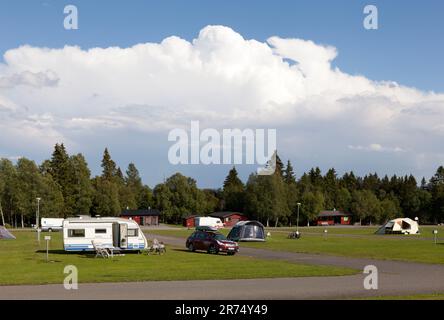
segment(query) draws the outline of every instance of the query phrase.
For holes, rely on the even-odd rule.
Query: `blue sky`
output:
[[[370,80],[391,81],[426,92],[444,93],[444,40],[443,1],[346,1],[230,1],[120,1],[0,0],[0,49],[1,57],[8,50],[24,45],[35,47],[62,48],[66,45],[80,46],[84,50],[97,47],[104,48],[112,46],[125,48],[142,43],[158,43],[172,35],[191,41],[198,37],[200,31],[208,25],[225,25],[246,39],[254,39],[264,43],[272,36],[310,40],[319,45],[329,45],[337,48],[338,56],[332,62],[332,70],[336,67],[348,75],[361,75]],[[442,128],[427,116],[426,112],[443,112],[443,106],[439,97],[399,105],[399,117],[388,125],[369,125],[358,134],[346,137],[343,132],[334,137],[335,141],[344,140],[342,144],[333,146],[330,133],[311,132],[305,137],[318,147],[315,151],[306,146],[283,153],[283,159],[291,158],[299,173],[317,165],[325,170],[333,166],[340,172],[353,169],[360,174],[371,172],[424,175],[429,177],[444,158],[443,154],[436,151],[442,138]],[[168,144],[155,143],[166,138],[160,131],[146,136],[127,131],[112,134],[105,130],[94,132],[94,137],[85,140],[51,126],[51,143],[66,135],[73,152],[85,152],[94,174],[99,173],[100,154],[104,146],[109,146],[114,157],[124,167],[129,161],[135,161],[148,184],[153,185],[172,173],[179,170],[196,178],[202,187],[220,187],[228,167],[224,166],[214,167],[191,166],[173,167],[165,163]],[[0,157],[23,155],[40,161],[48,157],[52,149],[38,147],[8,143],[14,135],[0,137]],[[19,106],[32,109],[32,118],[53,116],[60,117],[53,109],[41,107],[29,107],[29,101],[20,100],[20,92],[12,90],[4,93],[5,97]],[[68,4],[75,4],[79,11],[79,30],[69,31],[63,29],[63,7]],[[363,28],[363,7],[368,4],[375,4],[379,11],[379,29],[370,31]],[[285,139],[290,147],[295,136],[311,130],[309,125],[300,124],[294,132],[288,124],[282,124],[281,132],[289,132]],[[328,131],[345,124],[337,117],[330,120],[316,120],[311,128],[321,126]],[[413,122],[418,122],[418,128],[406,124],[404,107],[412,107],[408,114],[421,113],[421,118],[408,118]],[[253,169],[248,166],[240,171],[244,180]],[[88,111],[80,111],[75,115],[75,110],[70,114],[87,119]],[[10,70],[25,70],[27,65],[23,64]],[[141,152],[145,142],[150,150]],[[130,144],[136,145],[137,151],[131,150]],[[51,102],[56,100],[55,96],[46,98]],[[134,103],[129,99],[121,105]],[[35,104],[43,104],[42,99]],[[2,94],[0,89],[0,108]]]
[[[112,1],[96,0],[92,1],[28,0],[1,0],[0,5],[0,52],[26,44],[38,46],[61,47],[66,44],[79,45],[83,48],[117,46],[125,47],[142,42],[157,42],[170,35],[177,35],[189,40],[193,39],[202,27],[212,24],[220,24],[229,26],[247,38],[264,40],[273,35],[310,39],[319,43],[332,44],[341,50],[335,64],[345,71],[353,74],[361,73],[372,79],[388,79],[425,90],[444,91],[444,64],[441,60],[444,55],[444,42],[442,38],[444,30],[444,2],[439,0],[411,1],[396,0],[380,1],[337,0],[283,1],[204,1],[200,0],[184,1],[146,1],[141,0],[123,1]],[[79,8],[80,28],[75,33],[63,29],[63,7],[68,4],[75,4]],[[362,8],[368,4],[374,4],[378,6],[380,30],[368,31],[362,28]]]

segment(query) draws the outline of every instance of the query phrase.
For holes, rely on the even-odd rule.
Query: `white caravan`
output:
[[[195,220],[195,227],[200,227],[205,226],[217,228],[223,228],[224,226],[220,218],[208,217],[196,217]]]
[[[41,230],[44,231],[59,231],[63,229],[63,223],[64,219],[62,218],[41,218]]]
[[[122,251],[141,250],[147,247],[147,240],[139,226],[135,221],[121,218],[109,217],[97,218],[83,217],[77,218],[69,218],[64,220],[63,227],[64,251],[94,251],[92,242],[94,241],[96,245],[110,246]]]

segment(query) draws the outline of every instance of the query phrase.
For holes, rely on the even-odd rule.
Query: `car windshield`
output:
[[[225,236],[222,234],[218,233],[214,233],[213,236],[214,239],[217,240],[227,240]]]

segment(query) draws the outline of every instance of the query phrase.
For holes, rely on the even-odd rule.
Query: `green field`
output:
[[[416,295],[396,296],[381,296],[369,297],[358,299],[359,300],[444,300],[444,294],[442,293],[435,293],[433,294],[420,294]]]
[[[412,261],[416,262],[444,264],[444,227],[425,226],[427,227],[421,227],[421,235],[375,235],[376,227],[327,227],[328,232],[326,237],[324,233],[325,227],[304,227],[300,229],[302,235],[301,239],[295,240],[287,239],[288,232],[295,228],[270,228],[266,230],[271,233],[271,237],[264,243],[249,243],[241,242],[240,246],[292,252],[309,253],[318,253],[343,256],[363,258],[371,258],[389,260]],[[185,237],[190,234],[193,230],[180,229],[176,230],[165,230],[149,231],[157,234],[181,237]],[[432,233],[433,229],[438,229],[441,238],[435,246]],[[228,230],[223,228],[222,232],[226,234]]]
[[[204,253],[190,253],[181,248],[167,247],[167,254],[160,256],[129,253],[124,256],[117,256],[111,259],[94,258],[94,254],[87,254],[67,253],[63,251],[61,233],[52,233],[49,258],[51,262],[46,262],[45,244],[43,240],[38,244],[35,232],[27,231],[12,231],[18,239],[14,240],[0,240],[0,285],[62,283],[65,276],[63,272],[65,265],[75,265],[79,271],[79,282],[106,282],[164,280],[228,279],[239,278],[245,279],[253,278],[320,276],[347,275],[358,272],[351,269],[320,266],[303,265],[282,261],[263,260],[239,256],[211,255]]]

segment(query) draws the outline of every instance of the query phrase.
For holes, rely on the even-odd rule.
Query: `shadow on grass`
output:
[[[191,251],[187,249],[175,248],[170,249],[173,251],[181,252],[185,252],[191,254],[199,254],[212,255],[229,256],[228,254],[220,252],[217,254],[211,254],[206,251]]]
[[[55,250],[50,250],[49,249],[48,254],[53,255],[76,256],[77,256],[82,259],[103,259],[103,257],[99,256],[98,257],[94,251],[79,251],[73,252],[61,250],[59,249],[57,250],[53,249]],[[113,260],[118,261],[118,258],[120,258],[124,256],[137,255],[141,255],[143,254],[136,251],[122,251],[118,252],[114,251],[114,257],[112,258],[108,258]],[[35,253],[46,255],[46,250],[36,250]],[[59,261],[54,261],[57,262],[61,262]]]
[[[208,254],[208,252],[206,251],[201,251],[195,250],[197,251],[191,251],[187,249],[177,248],[173,248],[170,250],[180,252],[184,252],[192,254]]]

